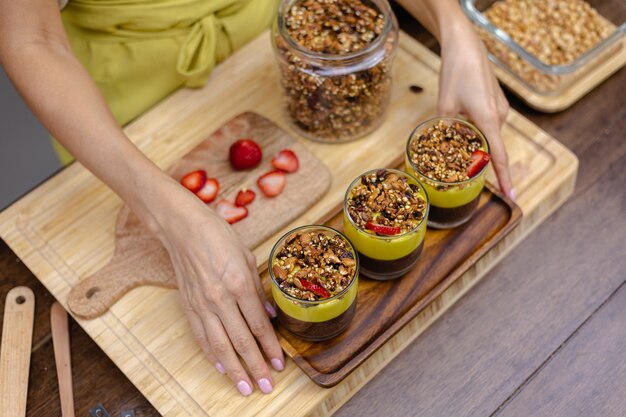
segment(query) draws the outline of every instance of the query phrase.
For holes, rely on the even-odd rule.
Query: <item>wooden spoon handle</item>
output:
[[[26,415],[26,406],[33,327],[35,299],[32,291],[26,287],[17,287],[8,292],[6,299],[2,331],[2,339],[0,351],[0,416],[20,417]]]
[[[70,349],[70,343],[68,327],[68,317],[66,312],[62,306],[57,301],[52,305],[51,312],[51,328],[54,351],[58,380],[61,404],[62,417],[74,417],[74,407],[73,394]]]

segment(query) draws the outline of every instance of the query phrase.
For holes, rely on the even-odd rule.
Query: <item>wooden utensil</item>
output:
[[[72,379],[70,349],[70,343],[68,327],[68,318],[67,313],[63,307],[56,301],[51,308],[51,328],[55,359],[59,388],[62,416],[65,417],[74,417],[74,409]]]
[[[26,406],[31,349],[34,315],[35,300],[33,292],[28,287],[17,287],[8,292],[6,299],[2,331],[2,339],[0,351],[0,416],[15,417],[24,416],[26,412]]]

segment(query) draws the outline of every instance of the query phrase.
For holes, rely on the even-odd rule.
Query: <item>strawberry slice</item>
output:
[[[194,193],[198,191],[205,185],[206,179],[206,172],[203,170],[199,170],[186,174],[181,180],[181,184],[186,188]]]
[[[280,170],[275,170],[267,173],[258,178],[257,183],[258,186],[264,194],[268,197],[274,197],[280,194],[283,190],[285,186],[286,182],[286,177],[284,172]]]
[[[401,232],[401,228],[397,227],[387,226],[374,223],[370,221],[366,223],[366,228],[373,231],[378,234],[385,235],[396,235],[400,233]]]
[[[259,145],[254,141],[250,139],[239,139],[230,146],[229,152],[229,156],[231,164],[235,170],[242,170],[254,168],[262,161],[262,151]]]
[[[272,165],[277,169],[284,171],[288,173],[292,173],[297,171],[299,167],[299,161],[297,157],[293,151],[289,149],[284,149],[274,156],[272,160]]]
[[[203,187],[195,193],[202,201],[208,204],[213,201],[217,197],[219,189],[219,183],[217,179],[213,178],[207,178]]]
[[[311,282],[304,279],[299,279],[300,284],[301,282],[302,287],[312,292],[318,296],[322,298],[329,298],[330,294],[326,289],[319,285]]]
[[[471,163],[468,169],[468,176],[471,178],[475,176],[481,172],[483,168],[487,165],[490,160],[490,155],[482,150],[478,149],[473,152],[470,158]]]
[[[220,200],[217,204],[215,209],[217,214],[226,221],[230,224],[235,223],[247,217],[248,213],[248,209],[245,207],[239,207],[226,200]]]
[[[245,189],[240,190],[237,195],[235,201],[235,205],[238,206],[245,206],[249,204],[255,199],[256,195],[256,193],[252,190],[244,188]]]

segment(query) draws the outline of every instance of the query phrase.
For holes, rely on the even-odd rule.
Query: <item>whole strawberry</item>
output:
[[[241,170],[250,169],[258,166],[262,159],[263,154],[259,145],[251,139],[239,139],[231,145],[229,152],[229,156],[231,164],[235,170]]]

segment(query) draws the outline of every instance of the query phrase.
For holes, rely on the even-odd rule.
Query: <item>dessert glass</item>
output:
[[[327,143],[342,143],[366,136],[381,124],[390,99],[392,76],[392,64],[396,53],[398,38],[398,23],[387,0],[338,0],[321,2],[310,0],[282,0],[272,31],[272,41],[285,95],[286,110],[292,125],[306,138]],[[296,32],[292,8],[299,7],[299,13],[308,13],[314,18],[317,14],[302,7],[309,6],[325,13],[332,5],[358,3],[379,13],[375,16],[366,15],[358,19],[369,19],[373,29],[368,33],[360,33],[357,41],[366,44],[356,46],[357,42],[347,41],[342,43],[336,40],[341,36],[351,39],[347,33],[336,34],[346,24],[348,28],[356,22],[356,16],[343,14],[332,18],[323,14]],[[319,32],[332,35],[314,35]],[[331,42],[330,46],[319,46]],[[365,35],[366,41],[359,40]],[[333,26],[325,26],[333,22]]]
[[[456,182],[445,182],[434,179],[421,172],[412,159],[411,143],[415,140],[419,140],[420,136],[441,122],[449,126],[457,123],[463,127],[471,130],[481,142],[480,149],[489,155],[489,144],[480,130],[472,124],[464,120],[451,117],[437,117],[419,124],[412,132],[407,143],[405,167],[406,171],[415,175],[423,185],[430,199],[430,209],[428,221],[428,225],[433,228],[444,229],[456,227],[468,221],[472,216],[477,208],[481,192],[484,186],[486,172],[489,164],[485,165],[479,173],[468,179]]]
[[[277,319],[286,329],[299,338],[310,341],[322,341],[335,337],[340,334],[346,329],[353,318],[356,310],[356,299],[358,284],[359,261],[356,250],[347,238],[340,232],[332,228],[319,225],[297,227],[280,238],[271,251],[269,259],[269,268],[272,284],[272,295],[277,307]],[[295,264],[290,272],[286,272],[285,265],[292,256],[281,256],[282,249],[293,242],[297,243],[304,249],[296,253],[294,257],[304,264],[308,259],[306,247],[299,238],[303,235],[322,237],[326,239],[336,238],[343,242],[344,248],[338,255],[340,263],[338,269],[353,271],[352,274],[343,275],[343,280],[348,283],[333,290],[332,285],[327,285],[330,298],[320,298],[294,281],[302,269],[299,263]],[[311,299],[299,298],[282,288],[286,287],[296,294],[300,294]],[[319,283],[315,277],[319,276],[315,270],[306,277],[313,277],[312,281]],[[317,255],[318,260],[327,256],[327,252]],[[331,260],[327,265],[333,265]]]
[[[360,272],[369,278],[380,280],[389,280],[397,278],[405,274],[415,265],[422,251],[429,212],[429,198],[422,185],[414,176],[395,169],[376,169],[364,173],[355,179],[347,189],[344,200],[344,232],[359,253]],[[361,182],[363,177],[378,174],[381,170],[405,179],[407,183],[412,185],[413,191],[424,201],[420,220],[416,220],[412,228],[395,235],[380,235],[357,224],[350,214],[349,209],[349,201],[356,186]]]

